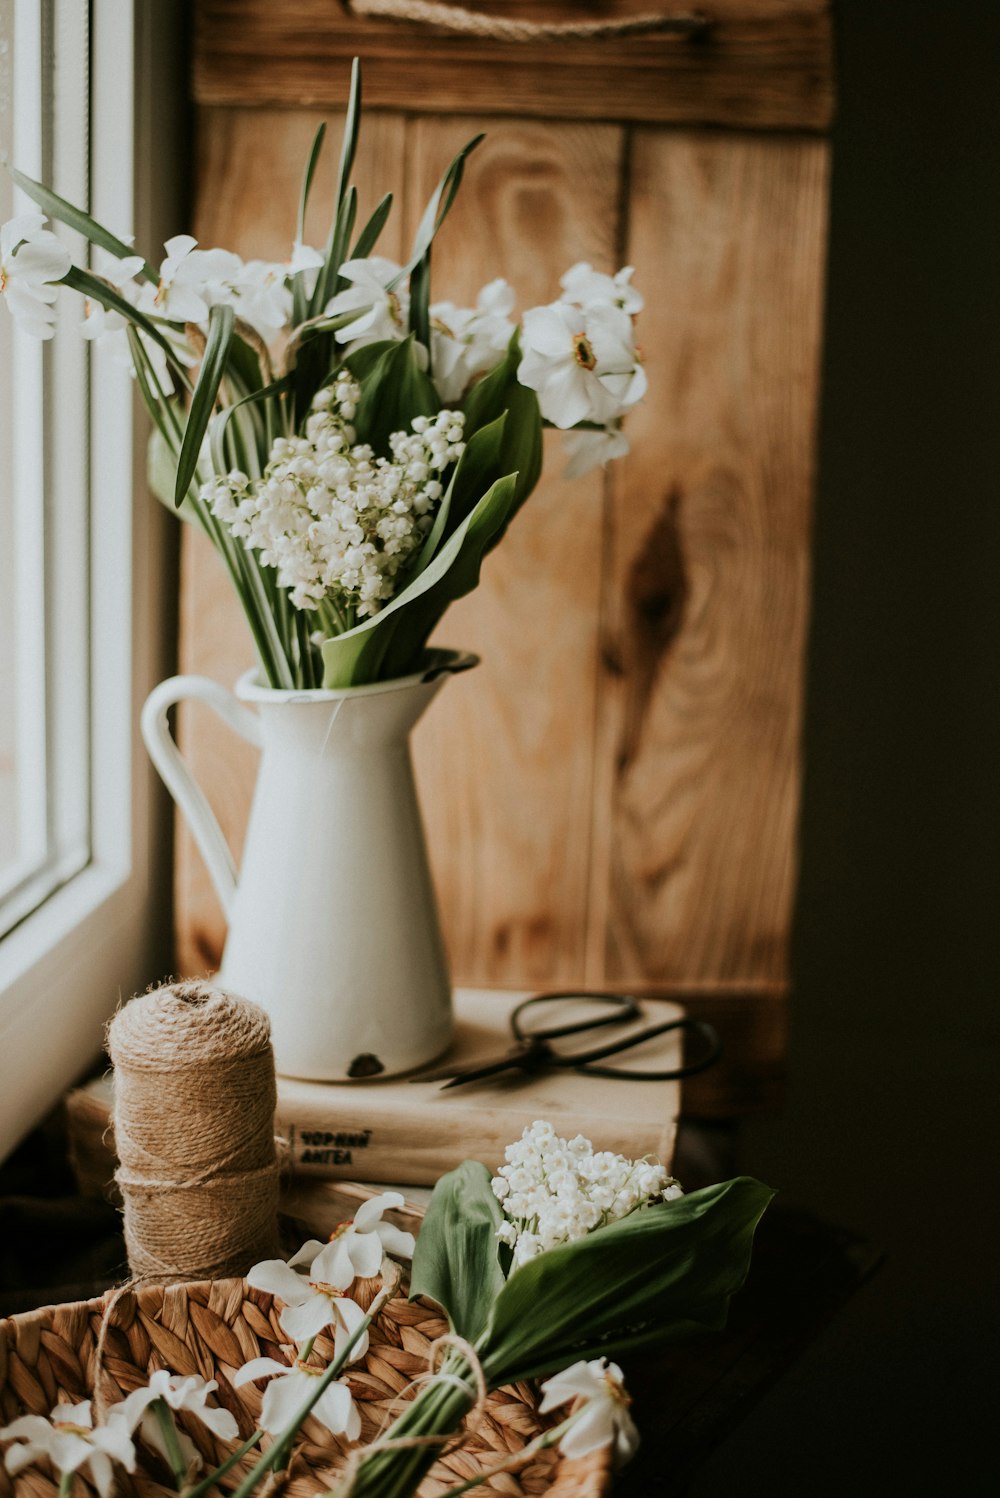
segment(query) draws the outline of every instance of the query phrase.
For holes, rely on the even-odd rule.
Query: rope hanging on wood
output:
[[[704,32],[710,24],[710,19],[698,12],[669,15],[649,13],[604,20],[553,22],[536,22],[480,13],[438,0],[342,0],[345,11],[358,17],[411,22],[435,26],[461,34],[509,42],[553,41],[563,39],[593,39],[655,32],[694,35]]]
[[[278,1171],[273,1133],[276,1087],[268,1017],[257,1006],[200,982],[185,982],[161,988],[133,1000],[119,1011],[108,1028],[108,1048],[115,1070],[114,1130],[120,1163],[116,1176],[124,1201],[126,1247],[133,1277],[142,1280],[207,1279],[242,1273],[277,1250]]]

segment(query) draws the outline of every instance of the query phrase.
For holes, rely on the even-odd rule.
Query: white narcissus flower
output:
[[[40,213],[28,212],[17,216],[0,226],[0,294],[17,323],[29,334],[41,340],[52,339],[55,327],[56,284],[66,275],[72,263],[70,254],[54,234],[43,227],[46,221]]]
[[[515,302],[514,292],[505,280],[497,279],[481,289],[474,308],[459,308],[449,302],[434,303],[430,308],[433,374],[434,383],[441,400],[446,404],[458,402],[474,379],[495,367],[503,358],[514,330],[510,316]]]
[[[570,481],[579,478],[598,466],[605,466],[608,462],[626,455],[629,450],[629,442],[619,427],[610,426],[602,430],[572,430],[565,433],[563,439],[563,447],[569,458],[563,477]]]
[[[630,283],[635,268],[627,265],[613,276],[595,271],[588,262],[579,262],[570,268],[559,281],[565,295],[560,300],[585,308],[598,303],[610,303],[621,308],[630,315],[638,313],[644,306],[644,298]]]
[[[543,1382],[541,1387],[544,1396],[539,1411],[542,1415],[573,1400],[581,1401],[580,1412],[559,1442],[560,1449],[568,1458],[579,1458],[606,1445],[614,1444],[616,1462],[625,1463],[633,1456],[639,1444],[639,1433],[629,1413],[630,1398],[625,1390],[621,1368],[603,1358],[590,1361],[580,1361]]]
[[[293,245],[293,252],[288,267],[288,276],[304,273],[303,286],[307,298],[312,296],[318,278],[318,274],[324,263],[324,255],[319,251],[296,239]]]
[[[408,299],[403,289],[389,289],[389,284],[399,275],[401,268],[398,264],[382,257],[376,256],[366,259],[347,261],[340,268],[340,274],[352,284],[333,297],[323,311],[326,316],[335,317],[352,313],[358,314],[336,332],[337,341],[360,346],[373,342],[406,337],[407,328]]]
[[[75,1405],[61,1404],[53,1408],[50,1419],[35,1415],[22,1416],[0,1430],[0,1441],[15,1441],[6,1453],[5,1463],[8,1473],[15,1475],[40,1457],[48,1457],[60,1474],[69,1474],[88,1467],[101,1498],[109,1498],[113,1482],[113,1461],[133,1473],[136,1464],[135,1451],[127,1424],[120,1416],[111,1415],[104,1426],[94,1429],[90,1400]]]
[[[286,265],[255,260],[247,262],[238,269],[231,290],[219,298],[234,307],[237,316],[254,328],[266,342],[270,342],[289,322],[292,306],[292,297],[285,284],[289,269]]]
[[[517,371],[519,382],[537,391],[542,416],[563,430],[583,421],[609,422],[641,399],[646,389],[646,376],[637,358],[631,318],[620,308],[603,302],[582,309],[561,301],[526,311],[523,321],[522,346],[525,352]]]
[[[261,1357],[250,1361],[236,1373],[232,1381],[236,1387],[261,1378],[270,1378],[270,1382],[264,1393],[260,1421],[261,1428],[271,1434],[278,1434],[286,1429],[302,1408],[315,1388],[315,1380],[323,1375],[325,1369],[309,1367],[300,1361],[293,1366],[288,1366],[268,1357]],[[335,1435],[345,1434],[350,1441],[357,1440],[361,1432],[361,1419],[347,1383],[341,1380],[334,1380],[325,1389],[310,1412]]]
[[[345,1295],[356,1275],[349,1263],[345,1266],[336,1244],[321,1245],[318,1254],[311,1251],[316,1245],[314,1239],[289,1262],[279,1260],[265,1261],[253,1267],[246,1276],[247,1284],[275,1295],[285,1304],[280,1316],[281,1325],[292,1339],[298,1342],[306,1342],[332,1324],[335,1332],[335,1356],[339,1357],[346,1343],[364,1320],[364,1313],[358,1304]],[[368,1333],[365,1329],[352,1350],[351,1361],[361,1358],[368,1349]],[[303,1267],[305,1272],[298,1274],[292,1264]]]
[[[123,1401],[111,1408],[108,1415],[123,1418],[130,1433],[139,1425],[144,1440],[162,1455],[170,1459],[156,1413],[149,1407],[160,1398],[174,1411],[189,1411],[222,1441],[233,1441],[239,1433],[236,1419],[228,1410],[207,1404],[208,1396],[219,1388],[215,1380],[206,1381],[195,1375],[183,1377],[158,1369],[152,1375],[147,1385],[135,1390]],[[190,1439],[181,1430],[177,1433],[188,1468],[202,1464],[200,1456]]]
[[[289,1261],[291,1267],[314,1261],[330,1247],[334,1250],[332,1261],[339,1281],[357,1276],[370,1278],[379,1274],[385,1253],[405,1258],[412,1258],[416,1241],[413,1235],[381,1220],[385,1211],[400,1208],[404,1203],[404,1197],[398,1192],[385,1192],[362,1203],[353,1219],[340,1224],[331,1235],[329,1246],[312,1239]]]
[[[177,235],[164,243],[167,255],[160,267],[160,279],[157,288],[147,285],[142,288],[139,305],[145,311],[173,322],[204,323],[213,304],[232,301],[234,287],[243,265],[239,256],[221,249],[199,250],[195,239],[189,235]]]

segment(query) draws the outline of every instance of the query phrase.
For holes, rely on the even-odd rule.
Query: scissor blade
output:
[[[509,1056],[500,1060],[471,1069],[465,1069],[452,1076],[451,1080],[444,1083],[440,1090],[446,1090],[472,1082],[493,1076],[512,1068],[516,1068],[518,1064],[518,1056]]]
[[[513,1064],[519,1052],[512,1055],[508,1054],[502,1058],[494,1057],[459,1065],[453,1064],[417,1074],[409,1079],[412,1083],[434,1082],[449,1079],[470,1080],[481,1075],[487,1075]]]

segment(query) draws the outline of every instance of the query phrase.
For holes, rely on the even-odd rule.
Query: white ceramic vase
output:
[[[424,671],[404,678],[338,690],[285,691],[259,687],[252,671],[239,680],[235,696],[207,677],[177,676],[154,688],[142,711],[142,732],[153,762],[188,821],[224,909],[229,927],[219,982],[229,990],[258,1002],[270,1015],[277,1069],[285,1075],[322,1080],[392,1075],[425,1064],[442,1053],[450,1041],[453,1025],[450,986],[410,756],[409,733],[448,675],[477,664],[474,655],[430,650]],[[192,698],[206,702],[226,723],[263,752],[239,874],[214,814],[171,737],[166,715],[171,705]]]

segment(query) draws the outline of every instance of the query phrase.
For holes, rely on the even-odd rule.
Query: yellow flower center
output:
[[[597,359],[589,339],[581,332],[574,337],[574,356],[579,365],[585,369],[592,370],[596,367]]]
[[[93,1434],[92,1429],[69,1422],[57,1422],[53,1421],[53,1429],[61,1431],[89,1439]]]
[[[7,284],[7,276],[2,266],[0,266],[0,295],[4,294]]]
[[[387,296],[389,305],[390,315],[394,324],[401,327],[403,322],[401,306],[398,295],[393,291],[388,291]]]
[[[311,1289],[332,1298],[344,1298],[345,1292],[325,1282],[314,1282],[310,1281],[309,1284]]]
[[[632,1399],[623,1385],[615,1379],[609,1370],[604,1372],[604,1380],[611,1396],[617,1403],[626,1408],[632,1404]]]
[[[328,1241],[332,1243],[345,1234],[354,1224],[354,1219],[347,1219],[336,1226],[329,1236]]]
[[[297,1360],[295,1364],[296,1369],[301,1372],[313,1376],[320,1377],[324,1373],[324,1369],[311,1366],[301,1360]]]

